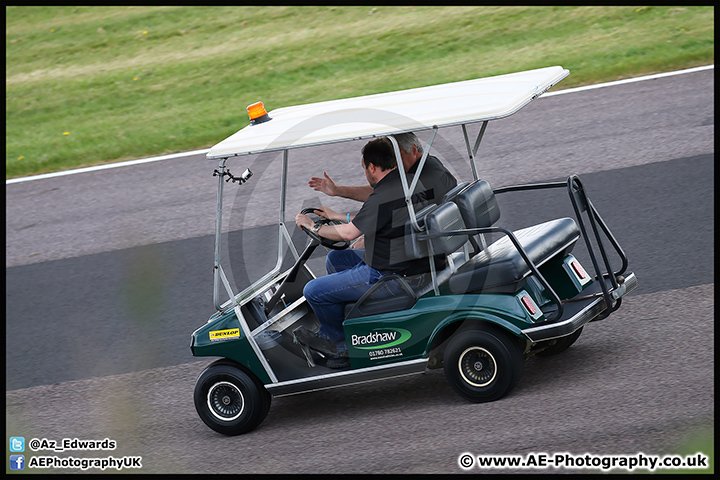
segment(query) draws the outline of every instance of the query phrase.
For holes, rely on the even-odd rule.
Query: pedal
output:
[[[314,368],[316,365],[312,357],[312,354],[308,346],[300,344],[301,350],[303,353],[310,368]]]
[[[299,340],[296,334],[301,329],[305,330],[303,327],[299,327],[292,332],[293,339],[293,343],[299,345],[302,352],[305,357],[309,367],[313,369],[316,365],[312,357],[312,353],[307,345]]]

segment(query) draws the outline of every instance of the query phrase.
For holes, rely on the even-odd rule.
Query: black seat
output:
[[[519,289],[521,282],[532,270],[508,236],[504,236],[472,257],[453,274],[448,283],[449,290],[455,294],[471,292],[500,293],[513,293]],[[557,254],[568,254],[581,234],[574,220],[570,218],[561,218],[513,232],[533,264],[538,267]],[[467,228],[483,228],[492,226],[500,217],[500,211],[497,199],[489,183],[483,180],[478,180],[461,190],[451,199],[458,207]]]
[[[500,217],[500,209],[495,195],[491,187],[487,181],[479,180],[459,191],[448,199],[457,205],[462,216],[467,229],[488,227],[493,225]]]
[[[487,247],[464,264],[449,278],[448,286],[452,294],[473,293],[513,293],[521,287],[520,282],[531,273],[531,269],[509,238],[505,236]],[[575,221],[570,218],[561,218],[513,232],[530,260],[538,267],[556,255],[564,256],[571,251],[580,233]]]
[[[477,253],[455,271],[450,266],[436,274],[438,285],[446,284],[451,294],[476,293],[515,293],[532,270],[507,235],[497,241],[482,249],[477,242],[472,241]],[[418,212],[418,223],[431,233],[465,229],[491,227],[500,217],[500,211],[496,196],[487,181],[479,180],[470,184],[460,185],[445,197],[445,202],[438,206],[432,205]],[[408,309],[412,307],[419,298],[433,289],[431,273],[412,277],[386,276],[355,303],[348,304],[345,310],[346,318],[351,318]],[[512,232],[532,263],[538,267],[557,255],[565,256],[571,251],[580,235],[577,225],[572,218],[561,218]],[[459,249],[468,239],[467,235],[437,236],[428,242],[408,224],[408,234],[406,238],[406,253],[412,258],[429,258],[429,242],[434,254],[448,255]]]

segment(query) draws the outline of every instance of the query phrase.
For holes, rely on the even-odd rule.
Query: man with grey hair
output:
[[[428,188],[426,198],[432,203],[438,202],[446,193],[457,185],[457,180],[444,166],[436,156],[428,155],[420,176],[422,183]],[[316,191],[320,191],[330,196],[338,196],[362,202],[366,201],[373,190],[369,185],[359,186],[347,186],[337,185],[324,171],[324,178],[312,177],[307,184]],[[413,175],[416,171],[423,152],[422,144],[413,132],[392,135],[398,144],[404,169],[408,175]]]

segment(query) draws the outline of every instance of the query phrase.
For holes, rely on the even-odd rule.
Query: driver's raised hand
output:
[[[315,190],[322,192],[329,196],[335,196],[338,194],[338,190],[337,186],[334,181],[330,178],[326,172],[324,172],[324,178],[312,177],[308,183],[309,186]]]

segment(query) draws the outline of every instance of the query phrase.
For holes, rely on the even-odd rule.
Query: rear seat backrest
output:
[[[487,181],[482,180],[478,180],[457,194],[452,200],[458,207],[465,223],[467,229],[488,227],[492,226],[500,217],[500,209],[495,194]]]
[[[415,232],[409,222],[406,227],[407,233],[405,237],[406,245],[406,253],[411,257],[416,259],[429,257],[428,240],[419,240],[417,236],[427,233],[434,233],[458,230],[466,228],[463,218],[457,205],[451,202],[447,202],[435,207],[422,210],[418,216],[419,223],[425,226],[425,232]],[[434,255],[448,255],[461,247],[468,239],[467,235],[439,236],[430,240]]]
[[[451,201],[462,191],[467,188],[470,184],[468,181],[459,183],[445,194],[439,203],[440,204]]]

